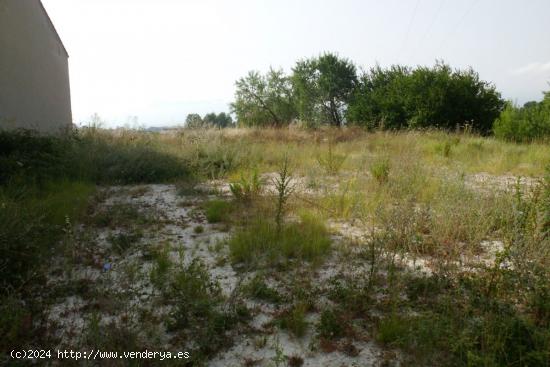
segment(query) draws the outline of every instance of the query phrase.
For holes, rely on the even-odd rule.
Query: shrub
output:
[[[19,178],[24,177],[25,182],[35,182],[42,183],[50,179],[71,179],[104,184],[121,184],[163,182],[174,180],[178,178],[188,176],[188,171],[183,161],[172,155],[162,153],[148,142],[144,135],[140,137],[119,137],[90,128],[65,137],[51,137],[37,136],[30,132],[0,132],[0,184]]]
[[[288,200],[293,193],[295,189],[295,187],[292,183],[291,173],[289,163],[288,156],[285,155],[284,159],[279,169],[277,177],[273,178],[273,183],[277,192],[276,211],[275,216],[275,220],[277,227],[277,231],[280,232],[283,224],[286,207]]]
[[[72,143],[74,156],[71,162],[71,170],[80,174],[91,181],[103,184],[116,184],[153,183],[168,182],[190,175],[184,161],[172,155],[163,153],[145,140],[146,135],[139,137],[114,137],[102,132],[93,133],[88,131]]]
[[[216,141],[205,142],[201,141],[196,145],[196,152],[192,159],[188,160],[188,164],[190,167],[197,175],[207,177],[211,179],[216,179],[224,176],[241,166],[243,162],[241,157],[242,147],[238,147],[227,144],[224,139],[219,139]]]
[[[345,332],[345,326],[340,317],[337,316],[335,310],[331,309],[325,309],[321,314],[319,321],[317,325],[317,332],[319,336],[325,339],[337,339],[344,336]]]
[[[385,318],[379,323],[377,333],[377,339],[380,343],[387,344],[393,346],[399,346],[404,343],[404,339],[408,337],[410,325],[405,319],[402,319],[394,315],[390,315],[392,316]]]
[[[66,227],[82,215],[88,205],[88,198],[95,189],[90,185],[78,182],[59,182],[55,184],[50,184],[42,189],[23,187],[19,188],[7,187],[0,189],[0,251],[3,255],[0,261],[0,289],[7,291],[7,287],[16,286],[25,281],[30,274],[43,264],[44,259],[48,259],[57,246],[60,239],[64,236]]]
[[[517,142],[527,142],[537,140],[542,140],[550,138],[550,93],[546,93],[545,100],[539,103],[535,102],[526,104],[521,108],[509,102],[506,107],[494,124],[493,131],[496,137],[505,140]]]
[[[453,139],[447,138],[441,143],[436,146],[436,151],[440,152],[445,158],[449,158],[451,154],[452,150],[452,148],[458,144],[459,143],[458,139]]]
[[[31,182],[40,183],[44,183],[47,179],[54,178],[58,178],[67,172],[65,165],[70,153],[71,144],[71,140],[52,137],[38,136],[29,131],[22,131],[10,132],[0,131],[0,186],[14,180],[23,179],[27,186]]]
[[[261,194],[263,183],[258,174],[257,170],[254,170],[250,177],[246,177],[242,174],[239,182],[235,182],[230,184],[230,190],[236,200],[243,202],[250,202]]]
[[[481,80],[476,72],[471,69],[465,70],[452,70],[451,67],[438,61],[434,67],[418,67],[414,69],[401,66],[393,66],[386,70],[378,66],[371,69],[362,76],[349,107],[347,117],[350,122],[366,126],[371,129],[379,127],[388,129],[436,127],[451,130],[458,126],[470,125],[475,131],[485,134],[490,133],[492,125],[502,109],[504,103],[493,85]]]

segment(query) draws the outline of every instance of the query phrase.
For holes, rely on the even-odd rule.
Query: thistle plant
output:
[[[285,209],[286,204],[289,198],[295,190],[295,186],[292,182],[290,166],[288,157],[286,154],[279,169],[277,177],[273,179],[273,183],[276,189],[277,193],[277,198],[275,220],[276,220],[277,232],[280,233],[282,228]]]

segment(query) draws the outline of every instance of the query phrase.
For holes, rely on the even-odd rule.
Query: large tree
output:
[[[278,70],[270,69],[265,76],[255,71],[251,71],[247,76],[240,79],[236,82],[235,102],[231,106],[233,111],[236,115],[239,124],[246,126],[281,126],[292,121],[296,116],[293,98],[293,94],[291,82],[282,70]]]
[[[410,82],[407,77],[410,73],[410,69],[403,66],[393,66],[388,69],[383,69],[377,65],[361,75],[359,82],[350,103],[347,113],[347,118],[348,122],[365,126],[370,129],[374,128],[395,129],[406,127],[409,119],[407,107],[408,106],[407,99]]]
[[[331,53],[326,53],[316,58],[312,58],[299,61],[294,68],[292,79],[296,100],[296,104],[300,119],[307,122],[318,123],[327,122],[335,126],[341,126],[344,122],[344,116],[357,82],[356,67],[352,62]]]
[[[193,113],[192,114],[188,114],[186,118],[186,122],[185,127],[190,129],[199,128],[203,127],[204,123],[203,120],[199,114]]]
[[[221,128],[225,128],[230,127],[234,124],[233,123],[232,117],[224,112],[218,113],[220,114],[212,113],[206,114],[203,119],[204,123],[210,126]]]
[[[504,105],[503,101],[493,85],[480,79],[478,74],[471,69],[463,70],[454,70],[442,62],[438,62],[434,67],[420,67],[413,69],[394,65],[388,69],[383,69],[378,66],[363,74],[354,95],[347,116],[349,121],[369,127],[398,128],[406,127],[413,128],[436,127],[450,130],[458,126],[470,125],[477,131],[485,134],[490,132],[493,122],[498,116]]]

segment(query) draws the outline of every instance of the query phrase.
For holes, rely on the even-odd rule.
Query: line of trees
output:
[[[499,118],[495,121],[494,128],[494,133],[496,137],[507,140],[518,142],[524,142],[548,139],[550,136],[550,91],[544,93],[544,99],[540,102],[531,101],[526,103],[521,107],[517,106],[512,103],[507,103],[505,108]]]
[[[319,56],[298,61],[288,76],[283,70],[270,69],[265,75],[253,70],[236,82],[235,101],[230,105],[240,126],[283,126],[297,120],[307,125],[329,124],[334,126],[351,125],[388,129],[434,127],[450,129],[466,125],[483,134],[492,132],[493,123],[506,105],[493,85],[480,79],[478,73],[471,69],[463,70],[454,70],[443,62],[437,62],[435,66],[414,68],[395,66],[385,69],[378,66],[359,73],[354,63],[333,53],[326,53]]]
[[[221,128],[233,127],[234,125],[231,115],[224,112],[218,114],[214,113],[209,113],[202,117],[198,114],[194,113],[187,115],[185,125],[186,128],[206,128],[210,127]]]

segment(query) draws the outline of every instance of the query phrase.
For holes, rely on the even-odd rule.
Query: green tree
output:
[[[356,67],[352,62],[331,53],[325,53],[317,58],[313,58],[299,61],[293,69],[292,81],[296,97],[296,105],[300,119],[307,122],[320,123],[327,122],[335,126],[341,126],[344,122],[345,113],[354,91],[357,81]]]
[[[233,122],[232,117],[224,112],[218,114],[214,113],[210,113],[205,115],[203,119],[204,123],[210,126],[221,128],[225,128],[229,127],[233,125]]]
[[[410,83],[408,76],[411,71],[409,68],[401,66],[393,66],[388,69],[383,69],[377,65],[361,75],[356,89],[350,103],[347,113],[347,118],[348,122],[365,126],[369,128],[399,129],[407,126],[407,122],[409,118],[407,97]]]
[[[525,103],[523,107],[519,107],[510,102],[506,103],[506,107],[494,124],[493,129],[494,133],[497,138],[518,142],[526,142],[536,140],[544,140],[550,138],[550,91],[544,93],[544,99],[540,102],[531,102]]]
[[[235,102],[231,104],[232,111],[236,114],[238,123],[247,126],[280,126],[290,123],[296,116],[294,105],[292,86],[289,79],[282,70],[278,70],[270,69],[265,76],[255,71],[251,71],[247,76],[240,79],[236,82]]]
[[[369,127],[400,128],[417,128],[434,127],[446,129],[452,129],[458,126],[469,125],[480,133],[487,134],[491,132],[492,124],[502,110],[504,103],[494,86],[480,79],[477,73],[471,69],[463,70],[454,70],[442,62],[437,62],[434,67],[420,67],[413,69],[399,66],[383,69],[377,66],[362,76],[349,107],[347,117],[349,121]]]
[[[185,123],[186,128],[191,128],[191,129],[195,128],[199,128],[203,127],[204,123],[203,120],[199,114],[193,113],[192,114],[188,114],[186,118],[186,125]]]
[[[232,127],[233,125],[233,120],[229,113],[222,112],[218,114],[216,122],[217,126],[221,128],[225,128]]]

